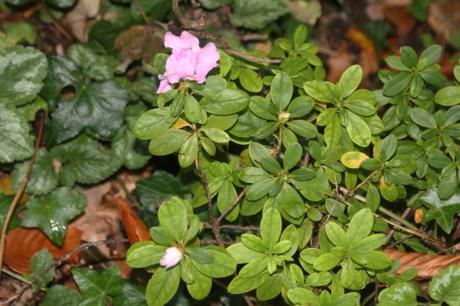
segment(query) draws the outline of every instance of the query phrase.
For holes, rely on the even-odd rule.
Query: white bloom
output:
[[[182,252],[179,248],[175,247],[169,247],[166,251],[162,258],[160,260],[160,265],[168,269],[178,264],[183,257],[183,253]]]

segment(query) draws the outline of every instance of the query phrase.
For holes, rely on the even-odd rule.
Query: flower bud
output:
[[[179,248],[175,247],[171,247],[167,249],[166,248],[166,252],[160,260],[160,265],[168,269],[178,264],[183,257],[183,253],[182,252]]]

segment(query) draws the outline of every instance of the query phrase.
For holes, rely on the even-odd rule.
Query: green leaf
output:
[[[0,101],[2,107],[11,106],[19,106],[31,101],[36,97],[43,85],[43,81],[47,72],[47,61],[45,55],[41,52],[33,48],[16,46],[17,47],[7,48],[0,52]],[[2,109],[0,113],[5,112]],[[0,122],[3,122],[3,118]]]
[[[311,139],[316,137],[318,133],[316,126],[309,122],[305,120],[293,120],[287,123],[287,124],[290,130],[296,134],[306,139]]]
[[[167,247],[165,246],[157,245],[151,241],[142,241],[135,244],[130,247],[127,253],[126,259],[126,263],[130,266],[134,268],[143,268],[151,266],[158,264],[165,253]]]
[[[273,299],[281,293],[282,285],[283,285],[282,276],[279,272],[278,274],[271,275],[270,277],[266,279],[264,283],[263,283],[257,288],[256,293],[257,299],[260,301],[265,301]]]
[[[236,199],[238,195],[234,186],[228,179],[222,185],[218,192],[217,201],[217,207],[221,213],[225,211]],[[237,205],[226,215],[225,219],[229,221],[235,221],[239,214],[239,205]]]
[[[218,143],[226,144],[227,143],[230,141],[230,137],[225,131],[215,128],[207,128],[203,127],[201,130],[210,138],[213,142]]]
[[[416,306],[418,305],[416,297],[416,293],[412,285],[408,283],[401,282],[395,284],[388,288],[381,291],[378,297],[379,302],[378,306],[398,306],[403,305],[412,306]]]
[[[154,155],[161,156],[169,155],[178,151],[184,143],[190,136],[189,132],[183,130],[172,128],[167,130],[151,139],[149,146],[150,153]]]
[[[149,281],[147,285],[146,294],[146,299],[149,306],[163,306],[172,299],[176,292],[179,286],[180,280],[180,266],[175,267],[167,270],[163,268],[159,268],[154,274]]]
[[[212,114],[219,115],[229,115],[234,114],[243,110],[248,106],[249,99],[248,95],[243,91],[232,89],[225,89],[214,95],[210,96],[206,96],[207,103],[203,104],[201,108]]]
[[[290,216],[294,218],[299,219],[304,216],[305,210],[305,205],[297,190],[293,188],[290,184],[284,183],[280,191],[275,200],[280,207]]]
[[[272,191],[276,184],[276,179],[272,178],[268,178],[257,182],[251,185],[248,190],[246,194],[246,199],[251,201],[255,201],[258,200]]]
[[[387,161],[391,159],[395,153],[397,148],[398,143],[397,140],[396,136],[392,134],[391,134],[384,138],[384,139],[380,147],[379,158],[383,161]]]
[[[251,291],[251,290],[255,289],[261,285],[269,278],[269,274],[266,269],[266,259],[261,260],[255,260],[246,265],[242,268],[240,272],[229,284],[227,289],[229,293],[234,294],[239,294]]]
[[[50,265],[54,263],[53,256],[46,247],[40,251],[34,254],[30,262],[31,273],[26,276],[33,282],[36,282],[33,287],[37,290],[47,286],[54,278],[54,267],[48,271],[47,270]]]
[[[459,104],[460,104],[460,87],[458,86],[447,86],[438,91],[435,95],[434,100],[437,104],[445,106],[453,106]]]
[[[282,1],[276,0],[261,0],[253,2],[251,1],[246,1],[239,0],[232,2],[233,11],[230,17],[231,22],[234,26],[243,27],[254,30],[263,28],[269,23],[274,21],[287,12],[287,4]]]
[[[348,238],[345,232],[341,226],[334,222],[330,222],[326,224],[325,228],[328,239],[336,246],[340,246],[345,247],[348,243]]]
[[[60,167],[59,175],[61,183],[67,186],[71,186],[76,182],[84,184],[94,184],[110,176],[120,168],[121,162],[111,151],[105,148],[99,143],[88,136],[83,134],[75,139],[54,148],[50,153],[55,161],[57,169]]]
[[[185,116],[190,122],[197,123],[204,123],[206,120],[206,114],[201,108],[197,100],[191,95],[185,95],[184,100],[185,98],[184,104],[185,102],[184,108]]]
[[[198,138],[196,134],[193,134],[184,142],[179,151],[179,157],[178,155],[179,165],[183,168],[185,168],[193,164],[194,162],[198,157],[199,146],[198,142]]]
[[[383,90],[383,94],[386,96],[395,96],[401,93],[408,88],[409,85],[412,79],[412,74],[407,72],[400,72],[400,73],[393,77],[384,85]]]
[[[106,80],[112,78],[115,70],[118,63],[115,59],[107,55],[99,55],[92,49],[88,45],[78,44],[73,44],[67,51],[67,56],[71,59],[78,65],[82,68],[82,71],[85,76],[95,80],[100,81]]]
[[[363,72],[361,66],[357,65],[352,65],[345,70],[342,75],[337,85],[339,93],[341,98],[345,98],[351,95],[358,87],[362,80]]]
[[[295,98],[289,103],[289,105],[286,111],[290,114],[290,118],[299,118],[303,117],[312,111],[312,110],[314,106],[314,100],[307,96],[300,96]]]
[[[400,54],[402,63],[409,68],[413,68],[416,66],[418,58],[416,53],[415,50],[410,47],[405,46],[400,48]]]
[[[298,287],[297,288],[291,289],[288,292],[288,296],[289,300],[297,305],[308,305],[307,303],[311,304],[312,305],[321,305],[319,299],[319,297],[315,295],[312,291],[304,288]]]
[[[334,268],[341,260],[341,258],[331,253],[327,253],[318,257],[314,262],[313,266],[316,270],[321,271],[328,271]]]
[[[451,233],[453,226],[453,219],[455,215],[460,211],[460,193],[454,193],[449,199],[441,200],[438,195],[435,189],[430,189],[419,199],[430,206],[431,210],[427,212],[426,216],[426,220],[429,221],[435,219],[436,221],[446,233]]]
[[[341,136],[341,133],[342,129],[340,119],[338,115],[334,115],[331,120],[326,126],[324,132],[324,138],[326,143],[328,147],[332,147],[338,144],[340,140]]]
[[[294,88],[290,75],[284,72],[281,72],[275,76],[272,81],[270,91],[270,96],[272,101],[277,107],[279,112],[284,111],[287,107],[292,97]]]
[[[239,242],[229,246],[227,249],[228,253],[230,253],[232,257],[233,257],[237,264],[248,263],[254,260],[258,260],[264,258],[265,256],[266,255],[254,251],[245,246],[243,243]]]
[[[297,165],[300,160],[302,156],[303,151],[302,147],[298,144],[295,144],[287,146],[284,157],[283,161],[284,169],[288,171]]]
[[[378,189],[378,188],[371,184],[369,184],[366,197],[366,203],[369,208],[374,212],[377,210],[380,205],[380,195]]]
[[[78,306],[80,299],[80,294],[75,290],[65,286],[61,285],[55,285],[47,290],[43,300],[40,305],[43,306],[55,306],[61,304],[69,306]]]
[[[126,168],[130,170],[134,170],[139,169],[145,166],[149,160],[151,156],[143,154],[137,151],[136,148],[137,141],[134,135],[126,127],[122,127],[118,133],[115,137],[112,142],[112,150],[115,156],[121,161]]]
[[[59,8],[68,8],[74,5],[76,1],[77,0],[46,0],[49,4],[53,5]]]
[[[269,247],[273,245],[274,243],[272,244],[271,245],[269,241],[265,241],[253,234],[247,233],[241,235],[241,242],[248,248],[259,253],[265,253],[267,252]]]
[[[442,52],[442,47],[439,45],[434,44],[425,49],[420,56],[419,64],[417,66],[418,69],[423,69],[426,67],[430,66],[435,63],[440,59]],[[422,63],[424,64],[420,67],[419,68],[421,62]]]
[[[3,228],[3,223],[14,197],[13,196],[9,196],[3,195],[1,191],[0,192],[0,228]],[[16,214],[13,214],[12,218],[9,225],[8,230],[11,230],[18,226],[19,226],[19,219],[18,219]]]
[[[206,276],[201,273],[192,265],[191,266],[191,270],[193,278],[193,282],[189,284],[188,282],[187,284],[187,288],[191,296],[196,300],[201,300],[208,296],[211,290],[212,286],[212,278]]]
[[[348,134],[353,142],[358,145],[363,147],[367,147],[370,143],[371,139],[371,132],[369,127],[365,121],[355,114],[347,110],[347,119],[345,124]]]
[[[23,160],[32,156],[33,152],[33,139],[30,133],[30,126],[25,118],[12,108],[1,103],[0,104],[0,139],[3,139],[0,143],[0,163],[9,163],[20,160]]]
[[[86,202],[85,196],[80,192],[64,187],[56,190],[47,196],[31,198],[27,203],[27,209],[23,218],[21,225],[25,227],[38,227],[56,244],[60,246],[63,244],[67,226],[70,221],[83,212]]]
[[[281,233],[282,227],[282,222],[280,214],[277,209],[270,208],[265,210],[262,216],[262,219],[260,223],[260,230],[262,239],[264,243],[270,246],[275,245],[278,241]]]
[[[394,55],[390,55],[385,58],[385,63],[386,61],[387,65],[396,70],[405,71],[410,71],[410,68],[403,64],[400,57]]]
[[[113,306],[122,306],[126,305],[135,306],[146,306],[145,295],[145,288],[128,282],[123,282],[122,293],[118,295],[113,297]]]
[[[431,297],[436,301],[440,303],[444,302],[451,306],[456,306],[460,305],[460,265],[451,265],[444,269],[438,274],[434,276],[429,285],[428,291]]]
[[[160,170],[156,170],[152,176],[136,181],[136,192],[142,204],[147,207],[153,203],[160,203],[172,196],[181,196],[184,194],[185,188],[183,188],[181,181],[177,178],[168,172]]]
[[[161,227],[165,229],[172,235],[175,237],[176,241],[179,241],[184,238],[187,230],[187,211],[185,206],[180,199],[174,197],[164,203],[163,202],[158,211],[158,217]]]
[[[26,189],[28,193],[36,195],[43,195],[50,192],[57,187],[59,180],[58,173],[53,164],[53,157],[44,149],[40,149],[37,154],[36,161],[33,166],[33,170]],[[28,161],[20,164],[17,164],[15,169],[12,173],[12,186],[16,191],[26,175],[30,162]]]
[[[347,232],[347,236],[350,242],[359,241],[367,237],[371,233],[374,222],[373,212],[368,208],[364,208],[357,212],[352,218],[349,225]]]
[[[204,247],[213,257],[213,262],[208,264],[202,264],[192,260],[192,263],[196,269],[205,275],[212,278],[221,278],[229,276],[233,274],[236,270],[236,263],[232,256],[224,249],[220,248],[216,246],[208,246]]]
[[[141,139],[148,140],[157,136],[161,134],[174,124],[177,118],[170,116],[170,112],[169,108],[159,109],[161,108],[157,108],[148,111],[142,114],[135,122],[132,128],[132,131],[135,136]]]
[[[110,297],[118,295],[122,293],[122,282],[119,270],[117,268],[111,267],[100,273],[92,270],[81,268],[74,268],[71,273],[81,292],[81,298],[79,306],[86,305],[91,306],[96,305],[104,306],[110,301]]]
[[[308,95],[317,100],[326,103],[335,101],[338,97],[337,96],[336,89],[335,85],[329,82],[325,82],[315,80],[311,81],[307,81],[304,85],[304,89]]]
[[[437,127],[436,122],[433,116],[425,110],[421,108],[415,107],[409,109],[409,114],[412,120],[418,125],[426,128],[430,128],[434,129]]]
[[[375,110],[373,106],[369,102],[361,100],[348,100],[344,105],[346,108],[358,115],[367,116],[371,116],[371,115],[375,114]]]
[[[253,70],[245,68],[242,68],[239,77],[240,82],[242,87],[248,91],[251,92],[256,93],[261,91],[263,87],[263,82],[262,80],[257,73]]]
[[[114,81],[106,81],[102,82],[94,82],[87,85],[77,86],[75,98],[71,101],[67,101],[63,98],[60,99],[57,110],[52,113],[51,125],[56,143],[60,143],[73,137],[79,134],[83,129],[88,128],[92,131],[103,137],[114,137],[123,122],[123,112],[128,101],[128,97],[126,91],[118,86]]]
[[[34,25],[28,22],[22,21],[17,21],[15,22],[5,22],[3,25],[3,30],[9,45],[17,45],[21,43],[26,43],[29,45],[35,45],[38,36],[36,29]]]

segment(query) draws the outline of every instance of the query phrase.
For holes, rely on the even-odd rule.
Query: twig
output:
[[[206,175],[202,169],[200,163],[198,156],[195,160],[195,167],[200,178],[204,186],[207,198],[208,214],[208,221],[211,226],[212,231],[215,238],[220,246],[224,246],[220,233],[219,224],[214,217],[212,213],[212,196],[210,191],[209,186],[208,180]]]
[[[225,211],[221,213],[221,214],[217,219],[216,221],[219,225],[225,217],[236,207],[243,197],[247,191],[249,187],[247,185],[240,193],[231,205],[227,207]]]
[[[33,170],[37,155],[39,149],[42,141],[44,130],[44,121],[45,117],[41,110],[38,114],[38,130],[37,137],[32,157],[28,166],[26,174],[19,187],[5,217],[1,233],[0,240],[0,279],[3,265],[3,260],[5,249],[6,241],[6,237],[9,225],[13,215],[16,207],[20,200],[27,186]]]
[[[348,196],[353,196],[357,190],[358,190],[368,182],[373,176],[379,172],[379,170],[375,170],[368,175],[368,176],[352,189],[349,191]]]
[[[242,231],[252,231],[259,232],[260,230],[260,228],[256,226],[244,226],[229,224],[225,224],[227,225],[221,225],[221,229],[228,229]]]
[[[69,40],[71,41],[75,39],[73,35],[67,31],[63,25],[59,22],[49,10],[45,2],[43,1],[41,1],[41,8],[42,8],[44,13],[50,18],[53,24],[61,34]]]
[[[407,207],[403,213],[400,218],[403,220],[408,216],[412,209],[411,207]],[[388,243],[391,239],[395,232],[396,231],[392,228],[388,233],[386,239],[386,243]]]
[[[57,267],[61,266],[63,263],[68,261],[71,257],[80,252],[86,249],[100,245],[112,244],[120,242],[129,242],[128,238],[119,238],[121,239],[102,240],[91,242],[84,243],[75,248],[57,261],[50,264],[37,276],[33,279],[31,283],[24,287],[21,291],[17,296],[16,300],[20,300],[23,294],[29,290],[35,285],[43,281],[43,277],[51,271]]]

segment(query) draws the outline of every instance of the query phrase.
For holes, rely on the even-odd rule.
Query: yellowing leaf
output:
[[[340,159],[343,165],[344,165],[348,168],[354,169],[358,169],[363,161],[370,158],[367,155],[361,152],[355,151],[350,151],[345,153],[344,153]]]
[[[172,127],[172,128],[181,129],[185,127],[189,127],[191,126],[189,122],[186,121],[181,118],[179,118]]]

